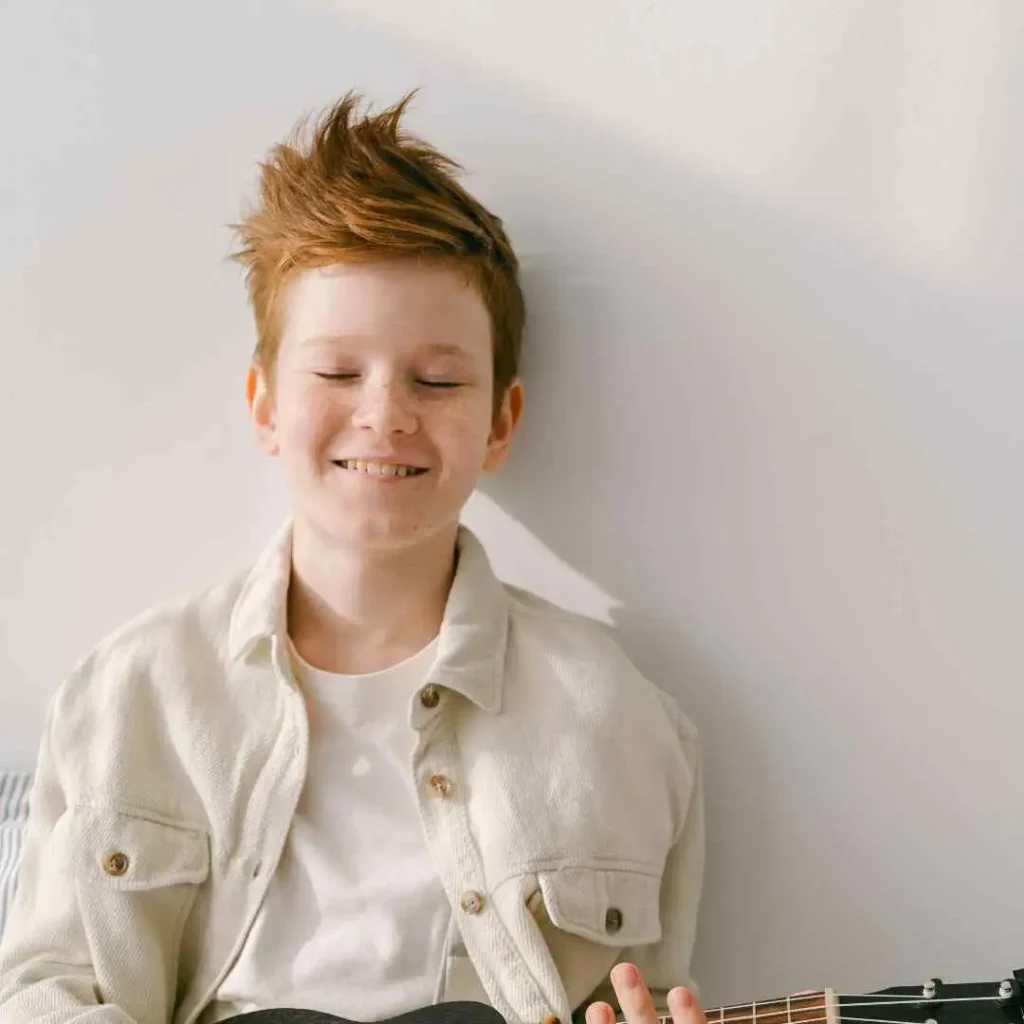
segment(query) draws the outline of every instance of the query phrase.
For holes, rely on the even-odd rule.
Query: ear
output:
[[[276,415],[271,384],[264,369],[255,361],[249,368],[246,379],[246,397],[257,440],[262,448],[271,456],[276,456],[280,450],[276,435]]]
[[[514,379],[507,388],[500,407],[493,421],[482,468],[487,472],[496,469],[505,461],[512,438],[519,424],[523,409],[524,397],[522,384],[519,379]]]

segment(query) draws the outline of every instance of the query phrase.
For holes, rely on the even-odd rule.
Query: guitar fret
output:
[[[827,987],[822,991],[823,1006],[825,1013],[826,1024],[838,1024],[839,1014],[838,1016],[836,993],[832,988]]]
[[[786,999],[787,1015],[787,1024],[793,1024],[792,1017],[791,996],[787,995]]]

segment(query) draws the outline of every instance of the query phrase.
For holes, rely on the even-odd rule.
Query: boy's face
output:
[[[251,367],[246,388],[258,439],[267,453],[280,457],[291,493],[296,517],[315,532],[336,541],[368,548],[393,548],[421,542],[455,526],[481,472],[501,464],[522,410],[522,392],[518,381],[508,391],[497,416],[493,416],[493,363],[490,319],[477,291],[451,268],[407,263],[341,264],[302,271],[291,281],[282,298],[281,336],[273,395],[261,368]]]

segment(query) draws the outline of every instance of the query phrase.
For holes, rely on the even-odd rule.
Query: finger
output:
[[[707,1019],[702,1008],[692,992],[681,986],[677,986],[669,991],[667,998],[673,1024],[707,1024]]]
[[[606,1002],[596,1001],[588,1006],[585,1014],[586,1024],[615,1024],[615,1014],[613,1008]]]
[[[625,1018],[628,1024],[658,1024],[659,1019],[648,988],[636,966],[627,962],[616,964],[610,975],[611,981]]]

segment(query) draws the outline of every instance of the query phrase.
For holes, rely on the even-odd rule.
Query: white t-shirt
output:
[[[409,705],[437,655],[437,638],[425,649],[395,667],[366,675],[340,675],[317,669],[303,660],[289,641],[295,676],[306,698],[310,725],[309,773],[281,859],[242,952],[218,991],[215,1019],[257,1009],[286,1006],[319,1010],[357,1021],[385,1019],[434,1002],[439,994],[443,967],[457,934],[451,909],[432,862],[421,825],[409,760],[417,737],[409,724]]]

